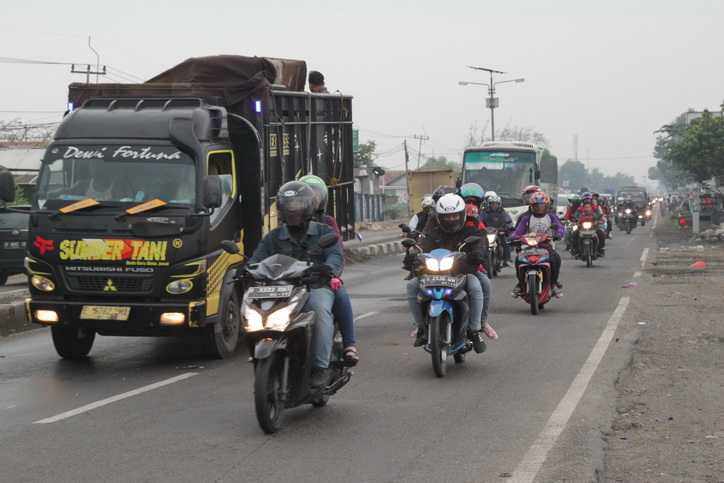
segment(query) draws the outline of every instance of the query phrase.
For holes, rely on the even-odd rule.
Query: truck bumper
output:
[[[46,326],[77,327],[83,327],[92,329],[101,335],[135,336],[178,335],[195,328],[206,326],[206,301],[190,301],[185,304],[173,303],[141,303],[137,302],[127,303],[120,302],[114,303],[88,301],[84,302],[66,301],[40,301],[32,299],[27,299],[26,304],[29,320],[34,323]],[[104,320],[99,319],[81,318],[82,309],[89,306],[100,307],[130,308],[127,320],[122,320],[109,318]],[[166,324],[162,322],[162,314],[175,313],[185,314],[182,323]],[[58,322],[51,322],[38,318],[38,311],[52,311],[57,314]]]

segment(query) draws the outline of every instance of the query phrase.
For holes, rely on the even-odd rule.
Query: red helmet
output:
[[[539,191],[540,191],[540,188],[536,185],[529,185],[524,188],[523,193],[524,195]]]

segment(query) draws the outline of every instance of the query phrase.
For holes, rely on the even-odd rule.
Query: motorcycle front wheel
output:
[[[530,307],[532,315],[537,315],[539,309],[538,298],[539,300],[538,282],[537,277],[529,276],[528,279],[528,285],[527,289],[530,300]]]
[[[270,434],[276,433],[280,429],[285,406],[282,398],[283,392],[282,384],[283,378],[284,357],[279,354],[273,353],[267,358],[259,361],[255,368],[254,395],[257,418],[260,426],[265,433]]]
[[[440,316],[431,318],[429,326],[429,345],[432,361],[433,369],[437,377],[444,377],[446,373],[447,365],[448,348],[449,344],[448,336],[450,324],[449,316],[446,311]]]

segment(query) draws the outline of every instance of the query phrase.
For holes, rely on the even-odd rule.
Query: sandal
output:
[[[359,361],[359,357],[357,353],[356,347],[350,346],[343,349],[343,361],[346,365],[351,367],[356,365]]]

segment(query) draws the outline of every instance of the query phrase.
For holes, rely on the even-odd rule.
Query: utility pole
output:
[[[419,147],[418,156],[417,169],[421,168],[420,167],[420,166],[421,147],[423,140],[429,140],[429,136],[420,136],[414,135],[414,138],[420,140]]]
[[[408,216],[412,217],[412,209],[410,205],[410,183],[409,158],[406,140],[405,138],[404,143],[405,162],[406,182],[406,190],[408,206]]]
[[[93,71],[90,69],[92,68],[90,64],[85,64],[85,70],[76,70],[76,65],[72,63],[71,73],[77,73],[86,74],[86,84],[90,84],[89,78],[91,74],[100,75],[106,75],[106,66],[104,66],[102,71],[99,70]]]

